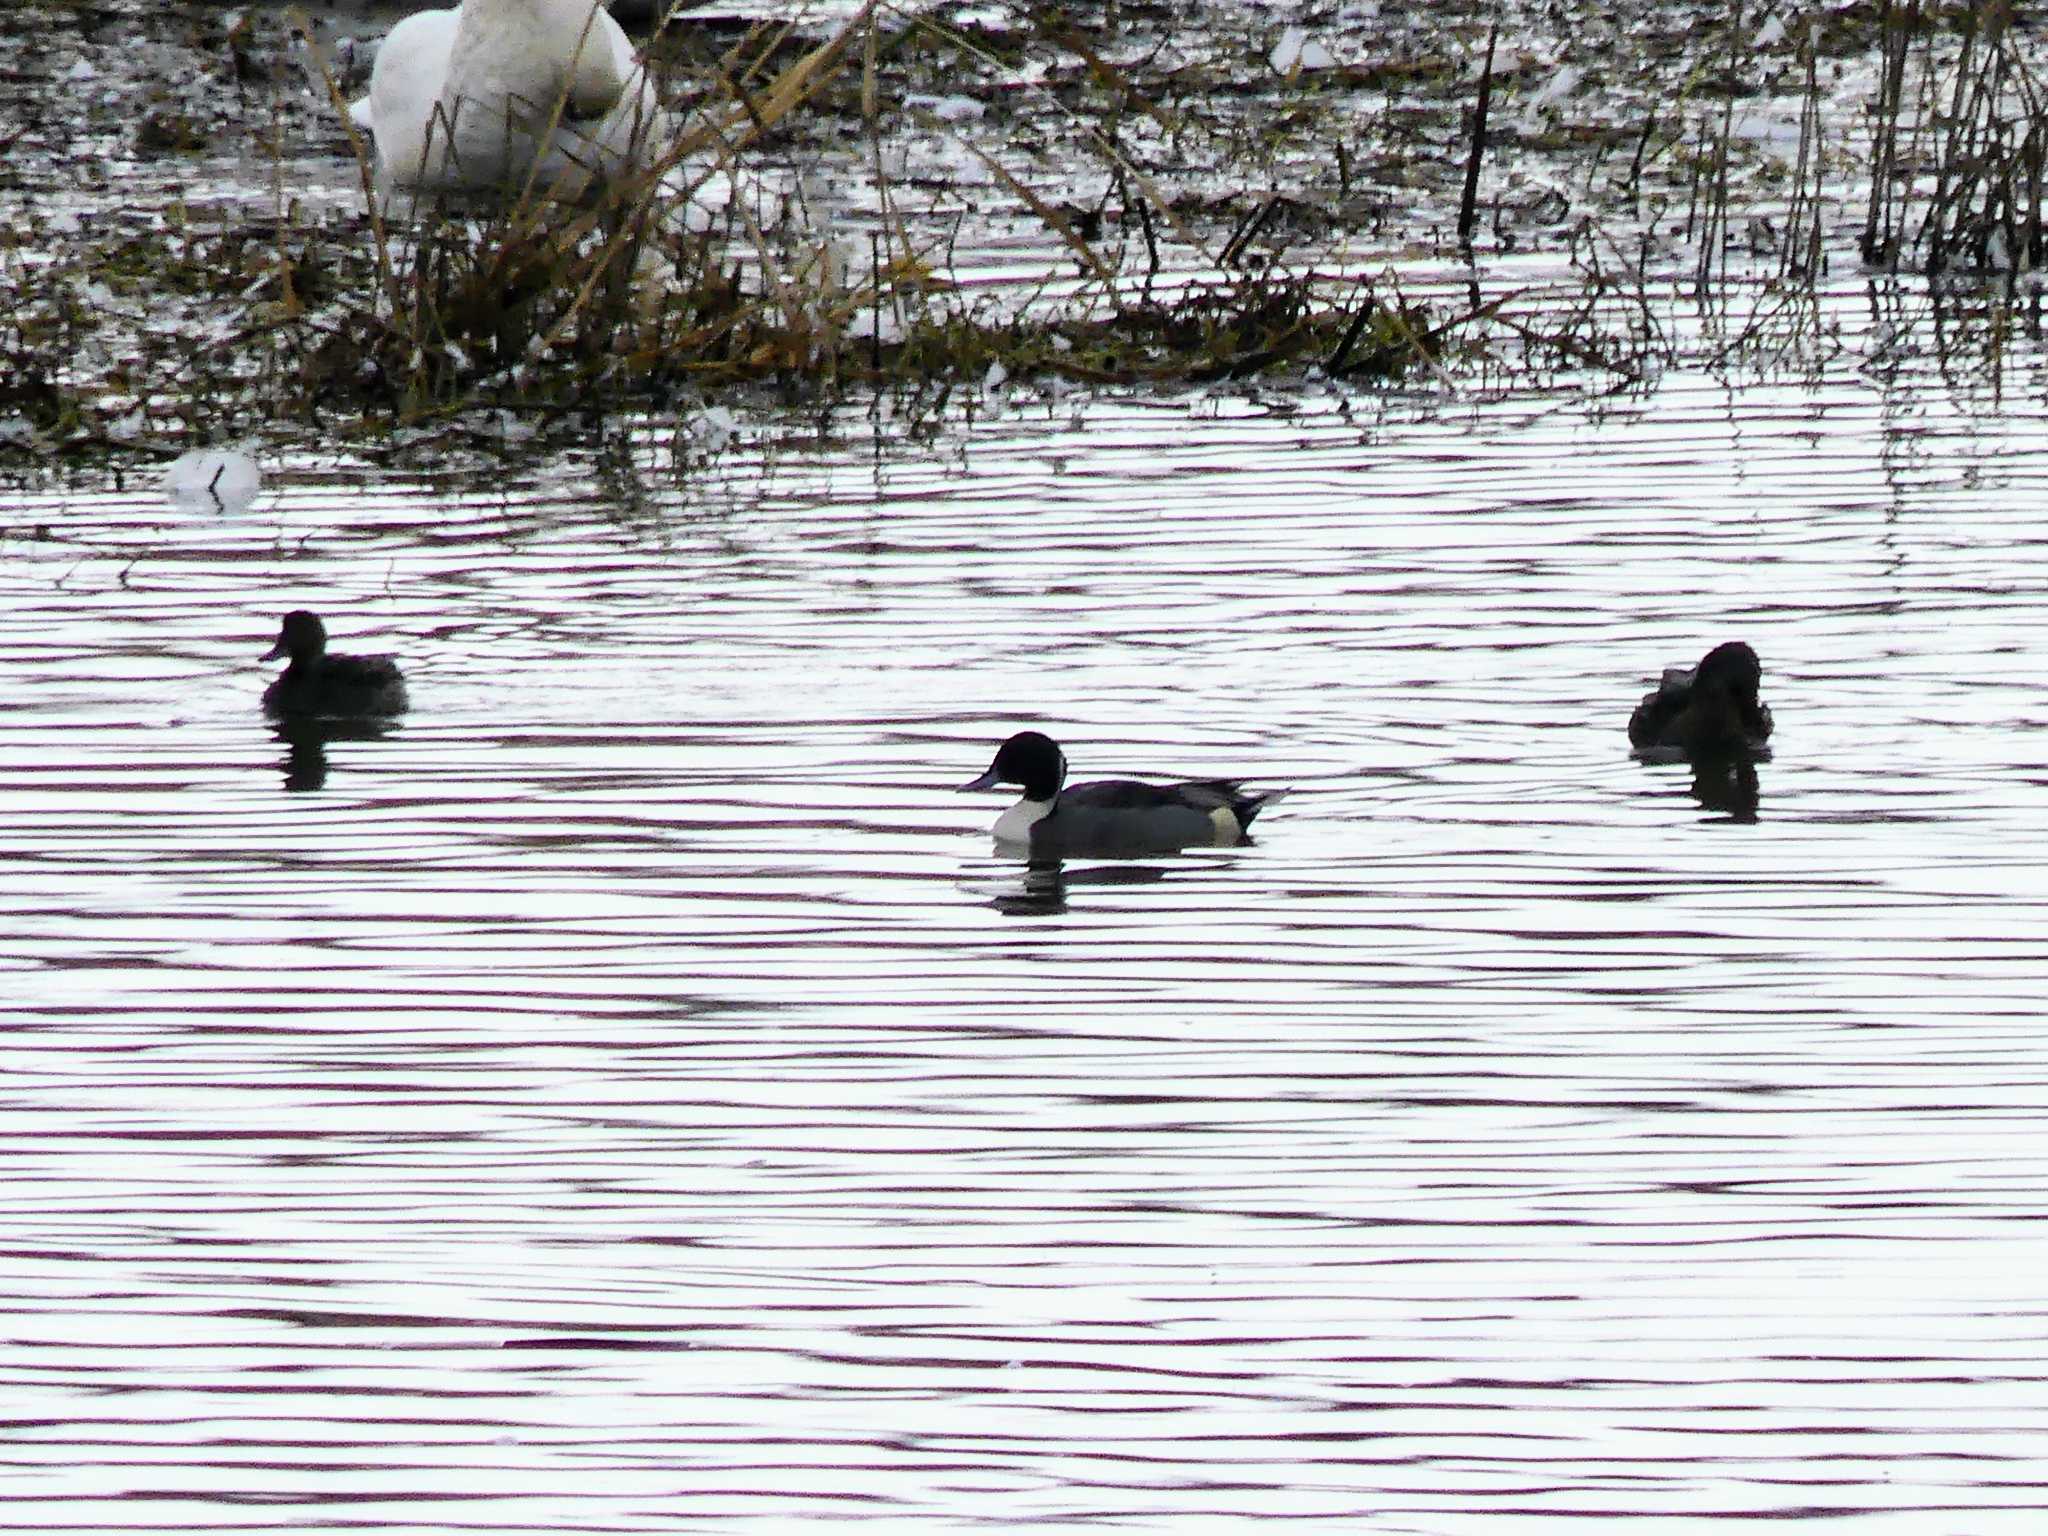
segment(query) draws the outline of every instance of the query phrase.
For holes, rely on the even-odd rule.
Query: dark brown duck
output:
[[[322,620],[311,611],[297,610],[285,615],[276,644],[262,659],[290,658],[285,670],[264,690],[263,707],[268,714],[279,717],[367,717],[395,715],[407,709],[406,682],[395,662],[389,656],[361,656],[327,653],[327,635]]]
[[[1627,734],[1637,750],[1677,751],[1691,757],[1765,753],[1773,722],[1770,711],[1759,699],[1760,662],[1753,648],[1737,640],[1715,646],[1693,669],[1667,669],[1657,690],[1645,696],[1630,718]]]

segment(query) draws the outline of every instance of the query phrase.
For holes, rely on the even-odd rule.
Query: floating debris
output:
[[[234,450],[206,449],[187,452],[170,463],[161,482],[171,502],[186,507],[210,507],[235,513],[249,508],[262,489],[261,468],[248,455]]]

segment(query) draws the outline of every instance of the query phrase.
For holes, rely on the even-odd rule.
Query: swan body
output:
[[[367,95],[350,106],[350,116],[375,139],[382,191],[424,194],[520,191],[530,176],[543,185],[619,175],[657,152],[672,132],[645,68],[620,26],[596,0],[463,0],[457,7],[418,12],[395,25],[378,51]]]

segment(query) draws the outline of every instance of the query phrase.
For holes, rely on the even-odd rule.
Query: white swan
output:
[[[543,189],[565,179],[606,178],[656,157],[674,133],[643,64],[618,24],[597,0],[463,0],[457,7],[418,12],[393,27],[377,54],[367,95],[351,105],[350,116],[375,139],[383,194],[519,191],[531,175]]]

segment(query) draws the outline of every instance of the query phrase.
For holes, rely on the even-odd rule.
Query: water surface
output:
[[[2048,1468],[2043,977],[2044,601],[2042,394],[2022,357],[2001,383],[1857,364],[1863,296],[1840,294],[1851,357],[1819,378],[1731,385],[1677,374],[1650,395],[1588,403],[1225,392],[1130,400],[1018,394],[933,435],[888,414],[748,420],[732,448],[677,457],[668,423],[606,434],[578,457],[424,477],[345,462],[267,463],[271,489],[244,514],[171,504],[139,480],[16,496],[0,575],[0,955],[9,1050],[0,1092],[0,1287],[9,1319],[0,1521],[11,1529],[661,1531],[847,1519],[879,1526],[1179,1526],[1202,1516],[1405,1532],[1819,1516],[1908,1531],[2033,1530]],[[1079,774],[1235,772],[1292,788],[1245,849],[1035,874],[994,858],[985,832],[1003,802],[950,793],[1023,724],[1057,734]],[[1659,670],[1739,634],[1759,647],[1781,735],[1749,816],[1701,801],[1686,768],[1632,762],[1621,727]],[[400,655],[416,710],[384,737],[291,746],[255,710],[278,613],[321,609],[340,646]]]

